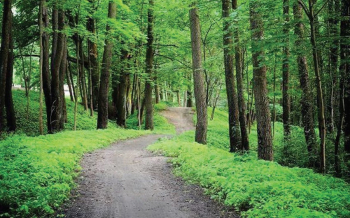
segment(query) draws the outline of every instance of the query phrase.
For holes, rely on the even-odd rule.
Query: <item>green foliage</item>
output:
[[[5,208],[9,209],[9,216],[26,217],[38,216],[42,217],[48,214],[52,214],[64,201],[68,199],[71,189],[75,187],[74,179],[77,175],[80,169],[79,162],[83,154],[108,145],[115,141],[135,137],[149,133],[146,131],[127,130],[114,128],[102,131],[87,131],[65,132],[52,135],[33,137],[35,138],[22,135],[16,135],[9,137],[5,140],[0,142],[0,208]]]
[[[283,167],[280,163],[290,166],[307,166],[307,154],[306,145],[302,128],[292,126],[292,135],[289,143],[285,145],[283,141],[283,124],[276,123],[276,132],[274,142],[275,159],[278,163],[257,160],[257,139],[256,126],[253,126],[250,136],[251,152],[242,156],[229,153],[228,126],[227,122],[228,118],[226,111],[217,110],[213,121],[209,121],[208,134],[208,145],[204,146],[193,142],[193,131],[189,132],[170,140],[165,139],[149,147],[150,151],[158,151],[169,157],[174,157],[171,162],[176,166],[175,173],[192,183],[200,184],[212,197],[242,212],[243,217],[350,217],[350,186],[342,180],[327,176],[323,176],[308,169]]]
[[[232,206],[238,211],[240,211],[243,217],[350,217],[350,186],[342,180],[327,176],[323,176],[315,173],[308,169],[292,168],[284,167],[274,162],[261,161],[256,158],[256,152],[252,152],[241,156],[236,154],[232,154],[228,152],[213,146],[206,146],[193,143],[193,132],[188,132],[171,140],[164,140],[148,147],[152,151],[160,151],[168,156],[173,157],[172,162],[176,166],[175,173],[190,182],[200,184],[211,197],[223,202],[227,205]],[[209,138],[212,132],[208,131]]]
[[[163,103],[157,104],[154,106],[155,110],[154,117],[154,129],[153,133],[158,134],[175,134],[176,132],[174,125],[170,124],[164,117],[159,114],[160,111],[167,109],[167,107],[166,103],[162,102]],[[130,116],[127,120],[126,122],[129,129],[135,129],[135,130],[139,129],[138,122],[138,118],[137,111],[135,114]],[[145,127],[145,123],[143,119],[142,128],[143,130]]]
[[[19,90],[15,90],[13,93],[14,104],[15,108],[17,121],[18,131],[30,136],[35,136],[39,135],[39,130],[38,126],[39,122],[39,93],[31,91],[29,98],[29,110],[27,110],[27,100],[24,91]],[[77,121],[77,130],[91,130],[96,129],[97,121],[97,114],[93,117],[89,116],[89,113],[85,111],[83,107],[79,105],[78,108]],[[68,130],[72,130],[74,125],[74,103],[67,99],[66,101],[67,105],[67,109],[68,123],[65,124],[65,128]],[[43,112],[44,132],[47,132],[46,119],[45,104],[44,104]],[[111,127],[116,125],[110,124]]]

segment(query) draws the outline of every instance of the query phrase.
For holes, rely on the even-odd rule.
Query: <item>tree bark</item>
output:
[[[283,97],[283,119],[284,133],[285,139],[289,140],[290,134],[290,119],[291,103],[289,93],[289,85],[290,81],[289,77],[289,65],[290,53],[289,42],[290,44],[289,33],[290,27],[289,25],[290,21],[289,4],[289,0],[284,0],[283,3],[283,12],[285,24],[284,25],[283,32],[284,36],[283,57],[283,67],[282,65],[283,73],[283,89],[282,93]]]
[[[253,72],[254,82],[255,104],[257,116],[258,147],[258,158],[260,159],[272,161],[273,159],[273,147],[271,131],[271,116],[269,108],[269,103],[267,87],[266,74],[266,67],[263,60],[264,56],[264,47],[262,43],[264,36],[263,21],[262,16],[257,10],[262,7],[262,3],[256,0],[250,1],[250,21],[252,32],[252,47],[254,51],[252,54],[253,65],[254,69]]]
[[[5,105],[7,106],[7,94],[8,87],[7,82],[11,82],[12,78],[8,78],[12,72],[10,68],[11,68],[11,59],[10,61],[12,55],[9,53],[12,53],[11,49],[12,33],[12,9],[11,11],[12,5],[12,0],[4,0],[3,7],[2,31],[1,45],[0,56],[0,133],[5,130],[4,121],[4,115]],[[12,84],[10,84],[11,89]]]
[[[297,55],[298,70],[299,72],[300,85],[303,93],[301,101],[301,111],[305,137],[309,154],[309,167],[316,167],[317,161],[317,149],[315,129],[313,111],[313,97],[310,86],[308,67],[307,59],[302,52],[298,52]],[[293,8],[294,17],[296,21],[295,28],[295,34],[298,38],[295,43],[295,45],[298,51],[304,51],[304,38],[305,40],[304,31],[304,26],[302,22],[303,17],[302,12],[302,8],[297,2]]]
[[[342,18],[345,18],[341,22],[341,47],[342,69],[344,77],[344,104],[345,108],[344,113],[344,129],[343,127],[344,135],[344,141],[345,159],[345,163],[348,163],[349,163],[350,159],[350,64],[349,60],[350,56],[350,45],[348,41],[350,34],[350,22],[349,18],[350,14],[350,2],[346,0],[342,0]],[[350,168],[350,165],[348,164],[348,173]]]
[[[325,112],[324,99],[320,69],[320,53],[318,50],[316,38],[316,20],[317,14],[315,14],[314,9],[315,0],[309,0],[309,8],[308,15],[310,23],[310,28],[311,38],[310,38],[313,49],[313,55],[314,69],[316,80],[317,97],[318,117],[319,126],[320,144],[320,169],[322,173],[325,173],[326,167],[325,143],[326,137],[326,133]]]
[[[111,28],[108,24],[106,28],[107,32],[107,38],[106,38],[102,64],[102,66],[100,84],[98,104],[98,117],[97,128],[100,129],[106,129],[108,125],[108,95],[110,75],[110,68],[112,63],[112,59],[113,43],[109,36]],[[108,18],[112,19],[116,19],[116,3],[113,1],[109,1],[109,7]]]
[[[126,117],[127,91],[127,86],[129,82],[130,78],[130,74],[127,72],[128,70],[127,62],[129,61],[128,58],[128,52],[124,50],[123,52],[122,50],[122,56],[121,61],[122,59],[122,67],[121,72],[119,77],[118,92],[116,101],[117,115],[117,125],[121,127],[126,128]]]
[[[10,37],[10,47],[8,55],[8,60],[6,81],[5,102],[6,111],[7,125],[8,131],[13,132],[17,129],[15,111],[13,100],[12,91],[13,78],[14,58],[14,54],[13,52],[14,46],[12,30],[12,17],[13,15],[11,11],[11,18],[10,26],[11,24]]]
[[[46,0],[43,4],[42,14],[43,32],[42,37],[41,35],[42,41],[42,46],[43,46],[42,50],[43,54],[42,66],[43,88],[45,99],[46,110],[47,120],[47,128],[49,133],[53,132],[52,131],[51,124],[51,104],[52,100],[51,91],[51,86],[50,65],[50,37],[47,31],[49,27],[49,20],[48,9],[46,5]]]
[[[206,94],[204,85],[205,83],[203,69],[202,65],[201,48],[201,39],[200,22],[199,18],[198,9],[196,3],[192,3],[189,14],[190,18],[191,39],[192,49],[192,60],[193,68],[194,86],[195,98],[196,102],[197,120],[195,137],[195,141],[202,144],[207,144],[207,130],[208,120],[206,98]]]
[[[241,134],[241,145],[242,143],[240,150],[244,151],[248,151],[249,149],[249,142],[247,128],[246,109],[246,105],[244,97],[243,73],[244,71],[243,57],[243,53],[241,48],[239,34],[238,23],[236,20],[235,25],[234,34],[236,46],[235,47],[236,72],[237,86],[239,115],[239,119]],[[232,3],[233,10],[237,10],[238,9],[237,0],[233,0]]]
[[[54,9],[54,15],[56,10],[58,14],[57,25],[58,29],[53,30],[56,32],[59,31],[57,34],[57,39],[53,40],[56,44],[53,44],[53,51],[57,51],[52,54],[53,59],[51,65],[52,66],[51,71],[51,95],[52,99],[51,108],[51,128],[52,126],[51,133],[58,132],[62,130],[60,123],[63,115],[62,111],[62,107],[63,101],[60,91],[60,73],[62,61],[64,54],[65,49],[64,44],[65,36],[63,32],[65,24],[65,16],[63,10]],[[55,22],[52,26],[56,26]]]
[[[238,100],[236,92],[235,79],[234,74],[233,40],[232,42],[233,35],[230,29],[230,22],[227,20],[230,16],[231,11],[231,7],[230,0],[222,0],[222,16],[224,20],[223,28],[224,58],[225,75],[226,87],[227,98],[228,102],[229,122],[230,151],[231,152],[236,152],[242,150],[242,145],[240,132],[239,119]]]
[[[146,73],[148,76],[145,86],[145,107],[146,111],[145,124],[145,129],[148,130],[152,130],[154,129],[153,118],[153,107],[152,98],[153,88],[152,84],[154,52],[153,48],[154,36],[154,29],[153,31],[154,23],[154,0],[149,0],[148,19],[148,34],[146,57]]]
[[[95,41],[89,38],[88,40],[89,54],[90,67],[91,73],[92,92],[93,98],[92,96],[93,104],[93,108],[97,108],[99,91],[99,81],[100,77],[98,67],[98,52],[97,45]],[[87,29],[96,39],[96,20],[91,16],[88,17],[87,25]],[[91,14],[97,9],[95,9],[95,5],[92,5]],[[95,0],[89,0],[90,4],[94,4]]]

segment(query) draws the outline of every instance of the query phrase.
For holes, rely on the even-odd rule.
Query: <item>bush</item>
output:
[[[114,141],[134,137],[150,133],[146,131],[127,130],[114,128],[115,129],[92,131],[63,132],[53,135],[34,137],[35,138],[22,135],[16,135],[9,137],[5,140],[0,142],[0,211],[4,210],[8,213],[2,215],[6,216],[29,217],[38,216],[42,217],[48,214],[52,214],[64,201],[68,199],[71,189],[75,187],[74,179],[79,171],[80,167],[79,162],[83,154],[108,145]]]
[[[314,173],[311,169],[291,168],[285,167],[275,162],[257,160],[257,136],[256,125],[253,126],[249,139],[251,147],[251,152],[242,156],[229,153],[228,122],[228,116],[226,112],[217,110],[213,121],[209,121],[208,132],[208,145],[204,146],[193,142],[193,132],[189,132],[170,140],[164,140],[148,147],[152,151],[161,152],[167,156],[173,157],[172,162],[175,167],[175,174],[182,177],[190,182],[200,184],[212,197],[230,206],[241,212],[243,217],[350,217],[350,186],[342,180],[328,176],[324,176]],[[290,166],[308,166],[308,156],[303,129],[299,127],[292,126],[291,140],[287,144],[283,142],[283,123],[276,123],[274,145],[275,161]]]
[[[350,217],[350,186],[343,181],[332,177],[319,175],[308,169],[292,168],[283,167],[277,163],[257,160],[255,151],[241,156],[227,152],[212,146],[206,146],[195,143],[191,143],[193,132],[189,132],[172,140],[164,140],[148,148],[153,151],[162,151],[165,155],[173,157],[172,162],[176,166],[175,173],[190,182],[200,184],[212,197],[230,206],[241,212],[243,217]]]

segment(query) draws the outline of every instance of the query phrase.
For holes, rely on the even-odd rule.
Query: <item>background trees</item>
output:
[[[193,1],[158,0],[114,1],[61,1],[51,0],[43,1],[41,10],[37,1],[18,0],[1,2],[2,19],[0,101],[0,132],[16,130],[16,108],[11,107],[11,84],[23,85],[29,103],[29,93],[38,91],[42,85],[44,95],[46,128],[49,133],[63,131],[71,113],[78,114],[78,104],[83,105],[87,116],[98,116],[98,128],[106,128],[110,119],[125,129],[128,117],[136,116],[140,127],[146,122],[146,129],[153,129],[153,105],[157,102],[164,101],[173,106],[196,106],[198,131],[195,141],[206,143],[207,107],[224,108],[230,114],[228,134],[231,139],[231,151],[248,151],[250,147],[255,150],[254,141],[249,145],[248,134],[257,134],[258,156],[268,160],[273,160],[272,143],[283,143],[282,164],[290,166],[310,167],[341,176],[349,173],[348,163],[350,154],[348,123],[349,116],[347,104],[349,97],[348,85],[349,39],[348,1],[332,0],[305,1],[301,0],[270,1],[219,1],[199,0],[193,7]],[[277,130],[273,124],[283,121],[285,140],[281,142],[273,138]],[[67,110],[65,105],[73,100],[77,109],[73,112]],[[257,133],[250,131],[256,122],[259,128]],[[36,15],[40,15],[41,34]],[[65,99],[64,84],[69,95]],[[75,127],[80,122],[76,118]]]

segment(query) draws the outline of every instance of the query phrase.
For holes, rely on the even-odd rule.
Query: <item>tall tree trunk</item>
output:
[[[289,25],[290,21],[289,4],[289,0],[284,0],[283,3],[283,12],[285,24],[283,30],[284,36],[283,57],[283,67],[282,65],[283,73],[283,119],[284,133],[285,139],[289,139],[290,133],[290,115],[291,105],[289,93],[289,85],[290,81],[289,77],[289,65],[290,53],[289,42],[290,44],[289,35],[290,27]]]
[[[266,74],[266,67],[264,64],[263,57],[265,56],[264,51],[264,45],[262,44],[264,36],[263,22],[262,15],[258,11],[263,5],[257,0],[252,0],[250,3],[250,20],[252,32],[252,47],[254,51],[252,55],[253,65],[254,69],[253,72],[254,82],[255,104],[257,116],[258,147],[258,158],[273,161],[273,145],[271,131],[271,116],[269,108],[269,103],[267,87]]]
[[[192,49],[192,60],[193,68],[194,86],[195,98],[196,102],[197,120],[196,128],[195,141],[202,144],[207,144],[207,130],[208,120],[206,98],[206,94],[204,85],[205,83],[203,69],[202,65],[201,44],[201,39],[200,22],[199,18],[198,9],[196,3],[192,3],[189,14],[190,18],[191,39]]]
[[[337,15],[340,9],[339,0],[334,1],[332,0],[328,2],[328,22],[329,36],[335,39],[331,41],[331,45],[329,49],[329,72],[328,72],[331,83],[328,87],[328,91],[326,95],[326,119],[327,129],[331,134],[334,130],[334,122],[335,124],[334,115],[334,107],[336,103],[336,89],[337,81],[338,73],[337,75],[338,69],[339,45],[339,19]]]
[[[42,66],[43,88],[45,99],[46,110],[47,120],[47,128],[49,133],[53,132],[52,131],[51,124],[51,104],[52,100],[51,91],[51,86],[50,65],[50,37],[47,31],[49,27],[49,20],[48,9],[46,5],[46,0],[43,4],[42,14],[43,32],[42,37],[41,35],[42,41],[42,46],[43,46],[42,50],[43,54]]]
[[[99,81],[100,77],[98,67],[98,51],[96,42],[90,38],[88,40],[89,54],[89,58],[91,66],[90,65],[91,75],[92,90],[93,100],[93,108],[97,108],[99,92]],[[88,17],[87,25],[87,29],[96,39],[96,20],[91,16]],[[96,9],[94,4],[95,0],[89,0],[89,2],[92,4],[91,15]]]
[[[17,129],[16,123],[15,109],[14,106],[12,92],[13,76],[14,58],[13,47],[14,49],[14,44],[12,35],[12,13],[11,11],[10,34],[10,49],[8,55],[8,63],[7,67],[9,68],[7,70],[6,83],[5,100],[6,114],[8,131],[13,132]]]
[[[342,62],[341,60],[342,66],[342,73],[344,76],[344,93],[345,91],[344,100],[344,104],[345,108],[344,115],[344,129],[343,127],[344,135],[344,143],[345,157],[345,161],[348,165],[348,171],[349,173],[350,165],[349,163],[350,159],[350,60],[349,62],[350,56],[350,45],[348,41],[350,34],[350,18],[349,20],[350,12],[350,2],[346,0],[342,0],[342,16],[343,20],[341,22],[341,52]]]
[[[127,71],[128,71],[128,56],[128,52],[124,50],[122,52],[122,59],[121,57],[122,63],[122,67],[119,78],[118,91],[117,99],[116,99],[117,119],[117,125],[121,127],[126,128],[126,114],[127,94],[127,87],[130,75]]]
[[[106,129],[108,125],[108,95],[110,75],[110,69],[112,62],[112,60],[113,42],[107,37],[105,44],[104,52],[103,57],[100,84],[98,104],[98,117],[97,128],[100,129]],[[109,8],[108,17],[111,19],[116,19],[116,13],[117,15],[116,7],[116,3],[113,1],[109,1]],[[107,34],[110,34],[111,28],[108,24],[105,30],[107,30]]]
[[[148,34],[146,57],[146,72],[148,76],[145,86],[145,106],[146,112],[145,125],[145,129],[148,130],[152,130],[154,129],[153,118],[153,114],[152,93],[153,89],[152,84],[153,69],[154,51],[153,49],[154,33],[153,29],[154,25],[154,0],[149,0],[148,21]]]
[[[63,42],[63,56],[61,62],[59,80],[59,94],[61,98],[60,107],[59,109],[61,114],[60,121],[59,119],[60,129],[62,130],[64,129],[64,125],[66,122],[67,116],[66,112],[67,114],[65,99],[64,82],[66,77],[67,69],[67,63],[68,63],[67,59],[68,55],[67,38],[66,36],[62,36],[64,37]]]
[[[246,110],[246,105],[244,97],[243,73],[244,72],[243,53],[241,48],[239,35],[238,22],[235,22],[234,36],[236,45],[235,48],[236,72],[237,85],[238,95],[239,120],[241,133],[241,141],[242,147],[239,149],[242,150],[248,151],[249,149],[249,142],[247,129]],[[238,10],[237,0],[233,0],[232,2],[232,6],[234,10]]]
[[[316,17],[318,16],[314,11],[316,0],[309,0],[309,11],[307,12],[310,22],[311,44],[313,48],[313,54],[314,70],[316,79],[317,97],[318,117],[320,141],[320,169],[322,173],[325,173],[326,167],[325,143],[326,137],[325,111],[323,90],[322,87],[322,82],[320,70],[320,53],[318,50],[316,38]]]
[[[317,159],[317,146],[313,113],[313,96],[310,87],[309,75],[308,68],[307,59],[302,52],[298,52],[297,55],[298,70],[299,72],[300,84],[303,93],[301,101],[301,109],[302,119],[307,146],[309,154],[309,163],[310,167],[316,167]],[[304,30],[304,26],[302,22],[303,16],[302,11],[302,7],[297,3],[295,3],[293,9],[294,16],[296,21],[295,28],[295,34],[298,38],[295,45],[298,51],[304,51],[305,46],[304,39],[305,41]]]
[[[237,98],[235,82],[234,71],[233,43],[232,38],[232,32],[230,29],[230,23],[228,19],[230,16],[231,11],[231,7],[230,0],[222,0],[222,16],[224,19],[223,31],[224,55],[225,77],[226,85],[226,90],[228,103],[229,121],[229,126],[230,148],[230,152],[235,152],[242,149],[239,121],[238,98]]]
[[[65,49],[64,44],[65,36],[63,32],[65,23],[65,16],[63,11],[59,9],[58,13],[57,25],[58,29],[54,31],[59,31],[57,34],[57,40],[53,40],[58,44],[54,45],[53,43],[53,51],[57,52],[52,54],[53,57],[51,65],[52,65],[51,72],[51,94],[52,98],[51,111],[51,121],[52,133],[58,132],[62,130],[60,123],[60,121],[63,115],[62,111],[62,107],[63,101],[60,91],[60,73],[62,61],[64,54]],[[56,27],[56,22],[52,25]],[[54,9],[54,11],[58,10],[58,9]]]
[[[45,0],[40,0],[39,11],[38,19],[38,23],[40,35],[40,44],[39,42],[40,50],[40,87],[39,112],[39,129],[40,135],[43,135],[44,133],[43,122],[43,35],[44,31],[43,20],[43,10],[45,6]]]
[[[6,102],[6,95],[7,87],[6,83],[10,80],[7,77],[9,76],[9,72],[11,66],[9,66],[11,55],[10,55],[12,35],[12,13],[11,9],[12,5],[12,0],[4,0],[3,7],[2,31],[1,45],[0,58],[0,133],[5,130],[4,121],[4,113]]]

